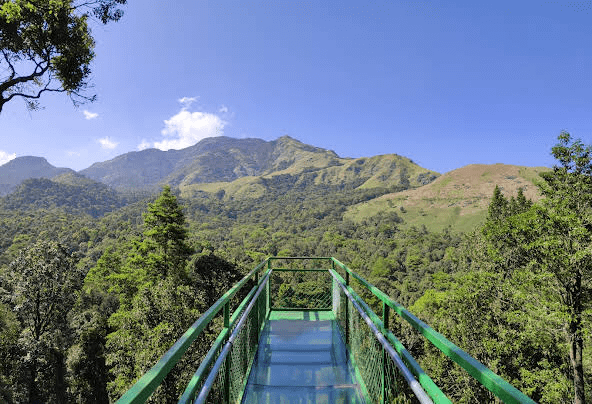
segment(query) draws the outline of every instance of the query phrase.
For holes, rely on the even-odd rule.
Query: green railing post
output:
[[[271,276],[266,286],[267,297],[266,298],[267,302],[267,306],[266,317],[268,313],[270,310],[271,312],[271,294],[270,292]],[[269,258],[267,262],[267,268],[269,271],[272,267],[271,261],[272,262],[271,258]]]
[[[349,309],[350,303],[348,299],[346,299],[345,318],[345,343],[349,348],[349,340],[350,342],[349,333]],[[349,273],[350,272],[346,271],[346,286],[349,286]]]
[[[388,354],[383,347],[382,364],[382,395],[381,402],[382,404],[386,403],[387,385],[387,370],[386,366],[388,359]],[[384,328],[388,331],[389,325],[389,314],[390,308],[383,300],[382,304],[383,316],[383,320]]]
[[[231,354],[226,358],[226,362],[224,378],[224,403],[230,403],[230,380]],[[224,310],[223,314],[224,318],[224,328],[228,329],[230,325],[230,301],[227,301],[224,306]]]

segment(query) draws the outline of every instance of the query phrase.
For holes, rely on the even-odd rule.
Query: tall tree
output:
[[[84,95],[84,90],[89,87],[88,79],[91,73],[90,64],[94,57],[94,43],[88,23],[89,17],[99,18],[103,24],[119,20],[123,14],[119,6],[125,4],[126,0],[0,0],[0,68],[8,74],[0,78],[0,114],[4,105],[16,97],[24,99],[29,109],[38,109],[38,100],[44,92],[66,92],[75,104],[86,101],[93,101],[95,96]]]
[[[155,202],[148,205],[147,211],[144,215],[144,239],[141,249],[147,259],[146,263],[154,275],[162,279],[172,276],[178,280],[185,275],[185,264],[192,252],[186,241],[187,237],[187,230],[185,226],[185,218],[182,207],[178,203],[176,196],[172,194],[170,186],[164,186],[162,192]]]
[[[5,283],[6,287],[2,297],[11,307],[22,327],[16,348],[21,354],[13,365],[15,401],[20,402],[35,403],[48,401],[62,403],[68,401],[66,379],[65,356],[69,343],[70,330],[68,325],[67,316],[76,301],[76,292],[80,289],[84,275],[76,266],[77,259],[57,243],[43,241],[21,251],[18,257],[10,266],[7,272]]]
[[[583,363],[583,313],[592,303],[592,146],[585,146],[579,139],[574,140],[568,132],[562,132],[559,136],[559,143],[553,147],[552,154],[561,164],[554,167],[552,172],[540,174],[545,182],[539,187],[546,198],[538,212],[537,222],[532,224],[539,235],[532,243],[532,251],[537,262],[552,274],[562,304],[566,310],[570,360],[573,371],[574,389],[574,404],[585,404],[585,393]]]
[[[185,330],[199,315],[197,298],[186,266],[192,250],[188,245],[183,210],[169,186],[165,186],[157,199],[149,205],[144,215],[144,230],[142,239],[136,242],[133,250],[120,272],[107,276],[117,284],[113,290],[121,292],[119,310],[110,317],[108,324],[116,330],[107,336],[107,365],[112,368],[113,380],[109,384],[109,393],[112,398],[117,398],[127,390],[137,378],[150,369],[161,355],[180,337]],[[169,374],[157,392],[150,398],[150,402],[168,402],[180,396],[178,378],[186,369],[182,364]],[[109,254],[93,274],[109,273],[116,259]]]

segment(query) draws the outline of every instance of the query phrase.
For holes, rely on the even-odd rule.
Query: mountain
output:
[[[311,157],[307,158],[296,158],[295,162],[282,170],[269,172],[259,176],[249,176],[240,178],[231,182],[217,182],[190,184],[181,183],[180,187],[183,197],[189,198],[200,192],[214,193],[227,199],[258,198],[269,192],[282,187],[286,189],[299,188],[334,190],[345,189],[400,188],[417,187],[428,183],[439,177],[438,173],[420,167],[407,158],[393,154],[363,158],[352,159],[340,158],[332,158],[329,162]]]
[[[5,195],[11,192],[23,181],[30,178],[46,178],[50,179],[62,174],[71,173],[75,173],[75,171],[68,168],[57,168],[50,164],[44,157],[25,156],[23,157],[18,157],[1,166],[0,167],[0,196]]]
[[[335,153],[305,145],[286,136],[270,142],[259,139],[238,139],[221,136],[205,139],[186,149],[164,151],[153,149],[127,153],[108,161],[94,164],[80,173],[90,178],[117,188],[138,189],[156,189],[160,185],[167,183],[173,186],[222,181],[227,182],[246,176],[254,176],[283,169],[298,163],[303,154],[311,153],[325,156],[323,160],[329,161],[337,158]]]
[[[271,142],[258,139],[238,139],[226,137],[207,138],[186,149],[163,151],[152,149],[124,154],[108,161],[95,164],[79,173],[116,188],[151,190],[167,183],[184,189],[227,191],[231,189],[257,188],[261,181],[279,175],[299,176],[306,174],[307,181],[312,180],[317,185],[337,185],[346,183],[364,187],[380,187],[397,185],[402,181],[412,186],[427,183],[436,178],[439,174],[419,167],[408,159],[394,154],[356,159],[339,157],[335,152],[305,144],[285,135]]]
[[[522,188],[526,197],[535,201],[541,199],[536,184],[539,180],[539,172],[551,170],[546,167],[530,167],[500,164],[489,165],[473,164],[446,173],[425,186],[384,195],[369,201],[349,207],[346,217],[358,222],[370,218],[380,212],[396,211],[403,219],[407,225],[424,225],[430,230],[441,230],[449,225],[458,231],[471,230],[486,217],[487,209],[496,185],[498,185],[505,196],[509,198],[517,195],[518,188]]]

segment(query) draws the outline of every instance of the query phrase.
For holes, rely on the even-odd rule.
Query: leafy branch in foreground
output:
[[[118,6],[126,4],[127,0],[0,0],[0,114],[5,104],[18,97],[24,99],[28,108],[33,110],[39,108],[38,100],[45,92],[64,92],[68,94],[75,105],[89,101],[93,102],[97,96],[84,93],[90,86],[88,79],[91,73],[90,64],[94,57],[94,42],[88,23],[89,18],[95,18],[105,24],[111,21],[118,21],[123,15],[123,11]]]

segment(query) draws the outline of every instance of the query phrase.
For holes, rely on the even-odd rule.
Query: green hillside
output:
[[[304,153],[296,158],[295,162],[285,169],[259,176],[244,177],[231,182],[216,182],[187,185],[183,182],[180,187],[183,197],[191,197],[196,192],[207,192],[216,194],[226,199],[241,198],[258,198],[268,191],[270,184],[281,182],[289,183],[293,186],[302,189],[310,186],[320,190],[340,189],[371,189],[375,188],[390,189],[406,189],[410,187],[418,187],[430,182],[437,178],[439,174],[421,167],[413,163],[407,158],[392,154],[359,159],[326,158],[318,153]]]
[[[57,177],[53,180],[42,178],[33,178],[25,180],[10,194],[0,199],[0,209],[31,212],[39,210],[56,209],[62,209],[74,214],[86,214],[96,218],[102,216],[106,213],[114,211],[128,204],[134,200],[117,192],[105,185],[88,179],[77,174],[68,173]]]
[[[485,217],[493,190],[497,184],[507,197],[517,196],[518,188],[522,188],[526,197],[535,201],[541,199],[534,182],[539,180],[538,173],[549,170],[545,167],[526,167],[501,164],[489,165],[473,164],[449,172],[441,176],[431,183],[419,188],[381,196],[373,200],[350,207],[345,217],[357,222],[370,218],[379,213],[394,211],[402,217],[406,225],[426,226],[429,230],[439,231],[451,225],[453,230],[463,232],[475,228]]]

